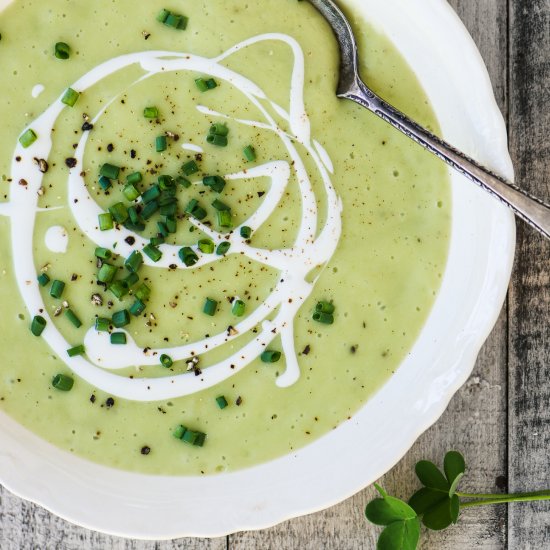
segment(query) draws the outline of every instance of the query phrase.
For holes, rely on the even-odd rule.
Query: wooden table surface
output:
[[[421,437],[405,457],[381,482],[395,496],[409,497],[417,486],[414,471],[414,463],[421,458],[441,461],[446,449],[462,450],[470,469],[462,487],[473,492],[516,491],[550,488],[550,244],[523,224],[518,222],[518,244],[516,262],[507,301],[494,331],[482,350],[471,378],[455,396],[441,419]],[[550,0],[450,0],[473,36],[488,66],[497,100],[508,124],[510,148],[519,185],[547,200],[550,196]],[[246,532],[214,540],[185,539],[169,542],[127,541],[78,528],[54,516],[37,506],[23,501],[4,490],[0,492],[0,549],[119,549],[276,550],[373,549],[379,529],[366,522],[362,511],[375,492],[369,488],[339,505],[320,513],[286,522],[276,527],[259,532]],[[426,549],[550,549],[550,502],[467,509],[462,513],[459,524],[444,532],[423,532],[420,547]]]

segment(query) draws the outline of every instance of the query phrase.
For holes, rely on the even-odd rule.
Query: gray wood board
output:
[[[472,377],[453,399],[443,417],[421,437],[399,464],[380,481],[387,489],[398,496],[407,497],[417,488],[413,464],[422,457],[440,462],[446,449],[457,448],[465,454],[470,469],[462,489],[474,491],[498,491],[510,486],[510,490],[535,489],[550,486],[547,452],[550,388],[545,371],[549,356],[548,340],[550,315],[549,268],[549,245],[520,223],[518,235],[518,254],[509,302],[481,353]],[[546,0],[488,0],[450,0],[472,34],[487,64],[499,106],[510,124],[511,147],[519,184],[546,198],[550,196],[548,173],[550,112],[549,88],[550,6]],[[0,491],[0,546],[2,550],[40,548],[74,550],[86,548],[139,550],[198,549],[351,549],[373,548],[379,529],[364,521],[363,508],[375,493],[369,488],[344,502],[323,512],[292,520],[265,531],[240,533],[230,537],[211,540],[186,539],[170,542],[129,541],[88,531],[69,524],[37,506],[23,501],[4,490]],[[548,504],[522,504],[465,511],[458,525],[444,532],[423,534],[421,548],[458,549],[544,548],[550,545]]]

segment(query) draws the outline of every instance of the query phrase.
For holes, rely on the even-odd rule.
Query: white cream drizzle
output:
[[[51,226],[46,232],[44,238],[45,244],[48,249],[53,252],[58,253],[64,253],[67,251],[68,243],[68,234],[65,228],[61,226]]]
[[[36,84],[32,89],[31,94],[33,98],[38,98],[44,90],[45,89],[44,85],[40,84]]]
[[[204,151],[202,147],[195,144],[189,143],[185,143],[181,145],[182,149],[198,153],[203,153]]]
[[[333,170],[328,153],[310,137],[310,124],[304,105],[304,55],[299,45],[291,36],[273,33],[257,36],[236,45],[218,57],[211,59],[188,54],[160,51],[149,51],[117,57],[97,66],[73,84],[72,88],[82,92],[106,77],[133,64],[139,64],[146,73],[137,83],[158,73],[186,70],[212,75],[238,88],[265,118],[264,122],[241,120],[237,122],[270,130],[278,135],[288,151],[297,180],[302,204],[302,217],[294,245],[287,249],[268,250],[255,248],[242,239],[237,228],[228,234],[218,233],[195,219],[191,222],[215,241],[227,240],[231,242],[230,254],[240,254],[281,271],[278,282],[267,300],[235,326],[239,334],[232,336],[225,331],[200,341],[168,348],[153,348],[146,353],[127,333],[127,346],[111,346],[107,334],[88,329],[84,339],[88,356],[67,357],[66,351],[70,346],[56,327],[44,305],[37,282],[33,254],[33,232],[42,175],[33,164],[33,157],[48,158],[52,147],[51,132],[58,117],[65,107],[59,99],[29,125],[38,135],[37,141],[27,149],[17,144],[13,159],[9,206],[2,204],[0,214],[17,213],[11,219],[14,266],[19,289],[29,311],[33,316],[39,312],[47,319],[47,326],[42,335],[53,351],[79,376],[97,388],[122,398],[141,401],[155,401],[191,394],[219,383],[243,369],[280,334],[287,370],[277,378],[277,386],[286,387],[297,381],[300,372],[294,346],[293,322],[296,314],[313,289],[315,282],[308,283],[306,277],[314,268],[326,265],[336,249],[341,233],[341,202],[332,186],[328,172]],[[255,83],[222,65],[223,60],[235,53],[260,41],[282,41],[292,49],[294,59],[288,112],[271,101]],[[117,253],[125,256],[147,244],[143,238],[133,233],[135,243],[132,247],[123,240],[132,233],[123,228],[103,233],[97,228],[97,215],[102,211],[89,194],[82,176],[84,152],[89,133],[84,132],[74,153],[78,165],[68,172],[68,205],[81,230],[97,246],[111,247],[114,239],[118,242]],[[112,372],[129,366],[158,367],[160,354],[167,353],[175,360],[187,359],[226,344],[257,326],[262,327],[256,336],[225,359],[204,369],[199,377],[191,373],[154,378],[127,378]],[[256,230],[269,218],[282,198],[291,175],[291,167],[287,161],[273,161],[239,173],[226,175],[227,179],[251,180],[258,177],[270,177],[271,185],[261,205],[243,224]],[[298,142],[305,148],[317,166],[327,200],[327,220],[322,228],[318,228],[317,201],[306,169],[293,142]],[[163,268],[176,263],[180,270],[192,269],[219,259],[211,255],[202,256],[196,265],[190,269],[176,260],[179,246],[161,245],[163,257],[157,264],[144,257],[146,265]],[[289,133],[282,130],[268,112],[268,106],[289,123]],[[95,123],[116,97],[93,118]],[[22,177],[28,181],[27,187],[16,184]],[[200,112],[207,113],[206,108],[198,106]]]

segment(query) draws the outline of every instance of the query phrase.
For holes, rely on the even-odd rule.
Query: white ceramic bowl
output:
[[[13,492],[77,524],[116,535],[148,539],[164,539],[185,536],[217,536],[240,530],[264,528],[289,518],[323,509],[352,495],[384,474],[403,456],[418,436],[439,418],[453,394],[471,373],[479,349],[495,322],[505,296],[513,260],[515,237],[514,218],[505,208],[458,175],[453,175],[453,221],[449,260],[436,304],[415,346],[395,375],[351,420],[297,453],[236,473],[198,478],[176,478],[131,474],[93,464],[55,448],[19,426],[5,415],[0,415],[0,482]],[[503,120],[494,100],[490,82],[482,60],[465,28],[445,0],[340,0],[390,37],[420,78],[438,116],[445,138],[507,178],[513,177]],[[0,0],[0,9],[10,1]]]

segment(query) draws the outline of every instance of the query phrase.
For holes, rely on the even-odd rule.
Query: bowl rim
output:
[[[453,173],[453,225],[449,263],[443,277],[442,288],[424,329],[406,360],[383,388],[347,423],[296,453],[242,471],[205,478],[156,476],[129,473],[97,465],[59,450],[21,427],[5,414],[0,414],[0,432],[5,443],[0,452],[0,482],[14,494],[38,504],[70,522],[112,535],[151,540],[170,539],[188,536],[217,537],[237,531],[270,527],[288,519],[318,511],[344,500],[375,481],[401,459],[421,433],[440,417],[454,394],[470,375],[480,348],[497,319],[506,294],[514,257],[515,227],[513,215],[494,200]],[[504,122],[495,100],[486,67],[470,35],[446,0],[424,0],[420,4],[404,0],[344,0],[344,5],[367,15],[366,19],[387,34],[419,76],[438,117],[445,137],[468,153],[512,180],[513,174]],[[387,426],[400,426],[402,437],[373,446],[370,440],[349,445],[357,437],[374,440]],[[453,273],[454,257],[480,265],[468,272]],[[441,301],[456,286],[471,293],[451,302]],[[337,473],[329,460],[347,449],[354,451],[340,459]],[[192,504],[174,496],[176,488],[194,495]],[[405,411],[383,416],[391,403],[400,403]],[[203,510],[208,505],[210,520],[188,515],[194,510]],[[421,373],[417,358],[429,358],[434,364]],[[319,452],[325,453],[325,462],[312,469],[311,462]],[[241,500],[238,509],[227,510],[228,497]],[[431,81],[435,67],[447,70],[436,83]],[[334,451],[334,438],[348,442],[346,448]],[[446,318],[446,306],[455,305],[453,322]],[[411,385],[426,382],[424,391],[415,393]],[[454,327],[453,337],[445,339],[441,331]],[[111,486],[115,478],[124,489],[123,494]],[[422,40],[412,40],[415,31],[422,30]],[[276,502],[266,499],[266,494],[278,494]],[[223,492],[211,480],[223,481]],[[0,0],[1,10],[10,0]],[[439,333],[429,328],[438,323]],[[403,388],[411,389],[403,399]]]

